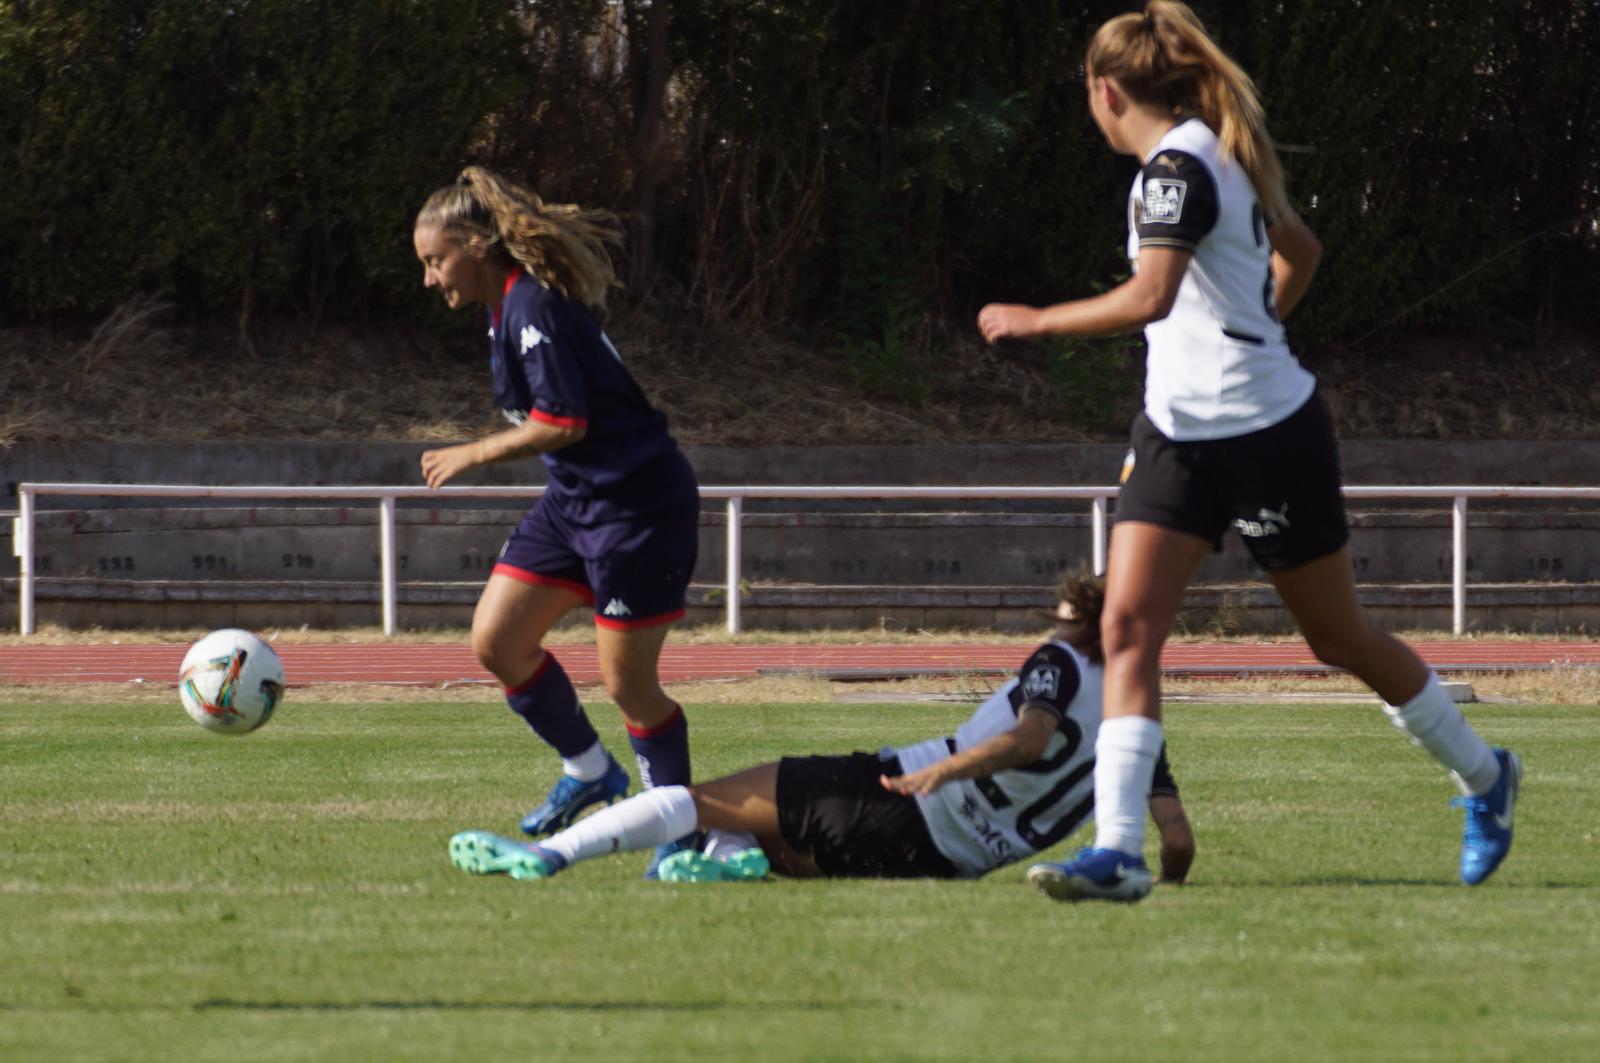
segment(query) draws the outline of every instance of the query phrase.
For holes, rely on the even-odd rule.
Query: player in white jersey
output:
[[[1289,206],[1278,160],[1250,77],[1215,45],[1189,7],[1174,0],[1151,0],[1141,14],[1123,14],[1102,25],[1087,50],[1085,70],[1091,115],[1113,150],[1142,160],[1129,200],[1128,252],[1136,270],[1130,280],[1099,296],[1044,307],[992,304],[981,311],[978,324],[986,340],[1045,335],[1107,335],[1143,329],[1149,348],[1144,410],[1135,421],[1111,545],[1104,619],[1105,716],[1095,748],[1096,843],[1069,862],[1035,868],[1060,897],[1136,900],[1148,893],[1150,877],[1142,859],[1143,806],[1162,743],[1158,660],[1190,578],[1230,526],[1244,537],[1320,660],[1353,672],[1383,697],[1390,720],[1454,774],[1466,812],[1459,876],[1471,886],[1486,880],[1508,853],[1521,763],[1509,750],[1489,748],[1465,720],[1435,675],[1410,648],[1377,627],[1356,600],[1333,425],[1313,379],[1289,352],[1280,321],[1302,297],[1321,257],[1321,245]]]
[[[1070,575],[1061,581],[1056,631],[953,735],[875,753],[788,758],[707,783],[653,789],[588,817],[539,844],[519,843],[480,831],[460,832],[450,842],[452,861],[471,874],[506,873],[518,878],[545,878],[592,856],[659,846],[699,830],[713,833],[706,851],[683,851],[665,859],[659,872],[664,880],[740,880],[764,877],[769,867],[794,877],[973,878],[1053,846],[1079,826],[1093,808],[1094,737],[1100,722],[1099,620],[1104,584],[1093,577]],[[1162,750],[1148,792],[1149,811],[1160,829],[1162,879],[1181,883],[1194,857],[1194,840]],[[1035,884],[1053,894],[1054,882],[1034,878]]]

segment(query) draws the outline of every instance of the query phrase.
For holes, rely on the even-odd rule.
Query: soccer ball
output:
[[[224,629],[211,632],[193,645],[184,656],[180,669],[179,696],[188,715],[202,727],[220,734],[243,735],[267,723],[282,698],[286,681],[280,660],[271,647],[250,632],[238,629]]]

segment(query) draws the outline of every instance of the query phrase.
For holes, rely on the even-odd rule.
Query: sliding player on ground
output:
[[[1101,715],[1100,618],[1104,584],[1092,577],[1071,574],[1061,582],[1055,632],[953,735],[874,753],[788,758],[694,786],[659,787],[590,815],[568,829],[536,844],[517,843],[482,831],[461,832],[449,842],[452,862],[472,874],[504,873],[520,879],[546,879],[592,857],[654,847],[700,831],[710,832],[710,845],[669,855],[660,868],[663,880],[732,881],[762,878],[770,868],[792,877],[971,878],[1032,855],[1063,840],[1087,818],[1093,805],[1093,749]],[[1195,842],[1162,750],[1157,759],[1147,803],[1160,831],[1162,880],[1182,883],[1193,859]],[[1054,892],[1049,877],[1032,881],[1047,892]]]

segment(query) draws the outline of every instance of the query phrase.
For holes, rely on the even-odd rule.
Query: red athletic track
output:
[[[872,674],[1003,672],[1017,667],[1028,646],[1019,643],[1007,645],[949,644],[879,645],[667,645],[660,672],[666,682],[752,676],[763,673]],[[339,682],[428,685],[492,681],[464,644],[346,644],[293,644],[277,647],[292,686]],[[0,647],[0,684],[66,682],[174,682],[185,647],[169,645],[12,646]],[[1547,667],[1553,664],[1600,666],[1600,641],[1539,642],[1440,641],[1411,643],[1426,660],[1440,670],[1510,670]],[[1251,644],[1174,644],[1165,650],[1162,663],[1169,674],[1317,672],[1321,670],[1303,643]],[[571,677],[580,684],[599,681],[596,653],[592,644],[553,647]]]

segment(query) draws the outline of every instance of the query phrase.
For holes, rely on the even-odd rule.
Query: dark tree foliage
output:
[[[652,313],[789,330],[844,354],[868,382],[906,385],[918,364],[989,299],[1044,301],[1084,294],[1125,274],[1122,199],[1132,164],[1109,154],[1086,113],[1080,58],[1096,25],[1133,4],[1050,0],[563,0],[16,0],[0,3],[1,304],[23,316],[100,313],[138,291],[161,290],[196,313],[287,311],[318,318],[404,314],[415,301],[408,221],[424,194],[470,160],[505,169],[553,197],[613,208],[629,220],[628,298]],[[1329,248],[1323,275],[1294,324],[1301,339],[1351,340],[1388,325],[1440,322],[1502,328],[1561,318],[1592,324],[1600,292],[1600,81],[1590,69],[1600,45],[1600,5],[1591,0],[1201,0],[1195,5],[1216,36],[1255,76],[1287,165],[1291,197]]]

